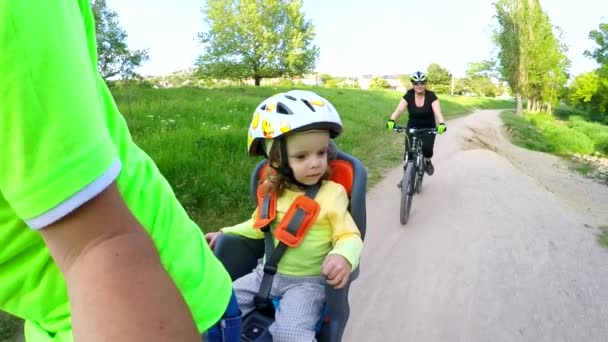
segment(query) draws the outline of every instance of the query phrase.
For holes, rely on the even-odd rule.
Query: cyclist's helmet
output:
[[[412,73],[410,77],[410,81],[413,82],[425,82],[427,81],[427,77],[426,73],[419,71],[415,71],[417,72]]]
[[[247,145],[250,156],[267,156],[266,141],[280,138],[291,133],[319,129],[329,130],[332,139],[338,136],[342,130],[342,125],[340,117],[333,105],[326,99],[311,91],[293,90],[288,92],[277,94],[263,101],[255,110],[249,127]]]

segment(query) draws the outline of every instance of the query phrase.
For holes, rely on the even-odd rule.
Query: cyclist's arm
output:
[[[191,315],[182,297],[161,264],[159,256],[152,241],[127,208],[114,183],[97,196],[67,216],[40,231],[53,257],[66,279],[71,307],[74,337],[76,341],[201,341],[196,329]]]
[[[436,123],[441,123],[445,122],[444,118],[441,111],[441,107],[439,101],[439,99],[437,99],[431,103],[432,108],[434,113]]]
[[[407,106],[407,102],[405,99],[401,98],[399,103],[397,107],[390,117],[391,120],[397,120],[402,113],[406,110]]]

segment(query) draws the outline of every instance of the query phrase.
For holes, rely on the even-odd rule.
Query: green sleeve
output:
[[[221,228],[220,230],[222,233],[229,234],[239,235],[245,237],[253,239],[264,239],[264,234],[261,230],[253,228],[253,218],[246,221],[233,226]]]
[[[18,215],[23,219],[33,218],[55,207],[102,175],[119,158],[108,132],[107,124],[99,93],[101,79],[97,71],[95,51],[94,26],[90,10],[82,11],[83,1],[44,1],[21,0],[0,2],[0,190]]]

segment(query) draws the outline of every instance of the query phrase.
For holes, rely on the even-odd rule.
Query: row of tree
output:
[[[509,92],[504,86],[504,82],[499,81],[493,74],[493,63],[487,62],[482,62],[470,63],[464,78],[456,78],[445,68],[436,63],[431,63],[426,70],[429,81],[427,87],[437,93],[445,94],[466,95],[489,97],[493,97],[502,95]],[[375,76],[370,79],[369,88],[376,89],[384,89],[393,88],[396,86],[387,81],[387,77],[381,76]],[[408,73],[390,76],[390,78],[399,79],[399,86],[406,88],[412,88]],[[323,84],[331,84],[328,82],[323,82]],[[325,78],[331,78],[327,74]]]
[[[430,81],[429,87],[439,93],[470,94],[485,96],[493,96],[505,93],[503,82],[508,85],[517,102],[517,112],[521,114],[525,101],[529,111],[552,111],[560,101],[580,109],[592,112],[601,119],[608,116],[608,24],[601,24],[598,30],[592,31],[589,36],[598,46],[594,51],[586,51],[585,55],[596,60],[601,67],[597,70],[575,77],[570,87],[566,87],[570,62],[565,55],[567,48],[561,41],[561,30],[553,25],[537,0],[496,0],[495,5],[497,24],[493,39],[499,51],[494,60],[471,63],[465,78],[454,79],[448,70],[435,63],[429,65],[427,71]],[[256,86],[265,78],[293,78],[314,72],[320,49],[313,44],[315,33],[311,21],[305,19],[301,0],[207,0],[202,10],[207,28],[198,35],[204,50],[196,63],[197,79],[253,80]],[[104,0],[91,0],[96,21],[100,71],[105,78],[137,76],[132,70],[148,59],[147,50],[129,50],[125,41],[126,33],[120,28],[116,14],[107,8]],[[321,74],[321,83],[330,86],[355,86],[349,81]],[[373,88],[391,87],[383,78],[375,77],[370,84]],[[402,86],[409,87],[409,75],[399,75]]]
[[[495,32],[494,41],[499,48],[498,59],[498,71],[502,78],[507,81],[516,96],[517,112],[521,114],[523,105],[523,98],[527,100],[529,111],[537,111],[544,109],[549,112],[557,105],[561,91],[566,84],[568,77],[567,70],[571,61],[565,56],[567,47],[558,39],[559,29],[551,24],[547,15],[542,9],[539,0],[498,0],[495,4],[498,26]]]
[[[601,23],[598,30],[592,30],[588,36],[597,46],[591,51],[585,51],[584,55],[595,60],[601,66],[596,70],[575,76],[570,86],[566,84],[571,75],[567,74],[571,61],[564,55],[568,48],[560,41],[562,33],[559,28],[552,25],[547,15],[542,9],[538,0],[498,0],[495,4],[498,27],[495,32],[494,41],[499,49],[497,64],[498,75],[507,82],[516,95],[517,103],[517,112],[521,114],[523,99],[527,100],[528,111],[535,112],[541,110],[549,112],[559,103],[567,104],[579,110],[590,119],[608,123],[608,23]]]

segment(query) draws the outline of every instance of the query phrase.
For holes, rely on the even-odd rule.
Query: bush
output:
[[[594,143],[589,137],[582,132],[576,130],[565,126],[547,126],[543,130],[549,143],[551,144],[556,154],[564,155],[577,153],[582,154],[590,154],[594,152]]]
[[[324,87],[325,86],[329,88],[337,88],[338,86],[338,81],[335,79],[329,79],[324,83]]]
[[[390,88],[390,86],[389,82],[385,79],[381,77],[377,76],[370,78],[369,87],[371,89],[386,89]]]
[[[586,121],[585,119],[579,116],[570,116],[568,126],[583,132],[593,140],[597,140],[601,136],[608,134],[608,127],[604,125],[598,123]]]
[[[583,117],[579,116],[570,116],[568,126],[578,131],[582,132],[590,138],[593,142],[595,146],[595,150],[599,152],[604,154],[608,154],[608,126],[593,122],[586,121]]]
[[[443,84],[429,84],[429,88],[436,93],[441,94],[449,94],[451,91],[451,86]]]
[[[604,133],[606,134],[599,135],[595,141],[594,140],[595,150],[605,155],[608,155],[608,133]]]
[[[201,87],[207,88],[211,88],[215,86],[216,82],[213,81],[215,80],[208,78],[203,78],[198,81],[198,85]]]
[[[276,83],[275,86],[284,87],[292,87],[294,85],[292,81],[293,80],[287,79],[282,79]]]

